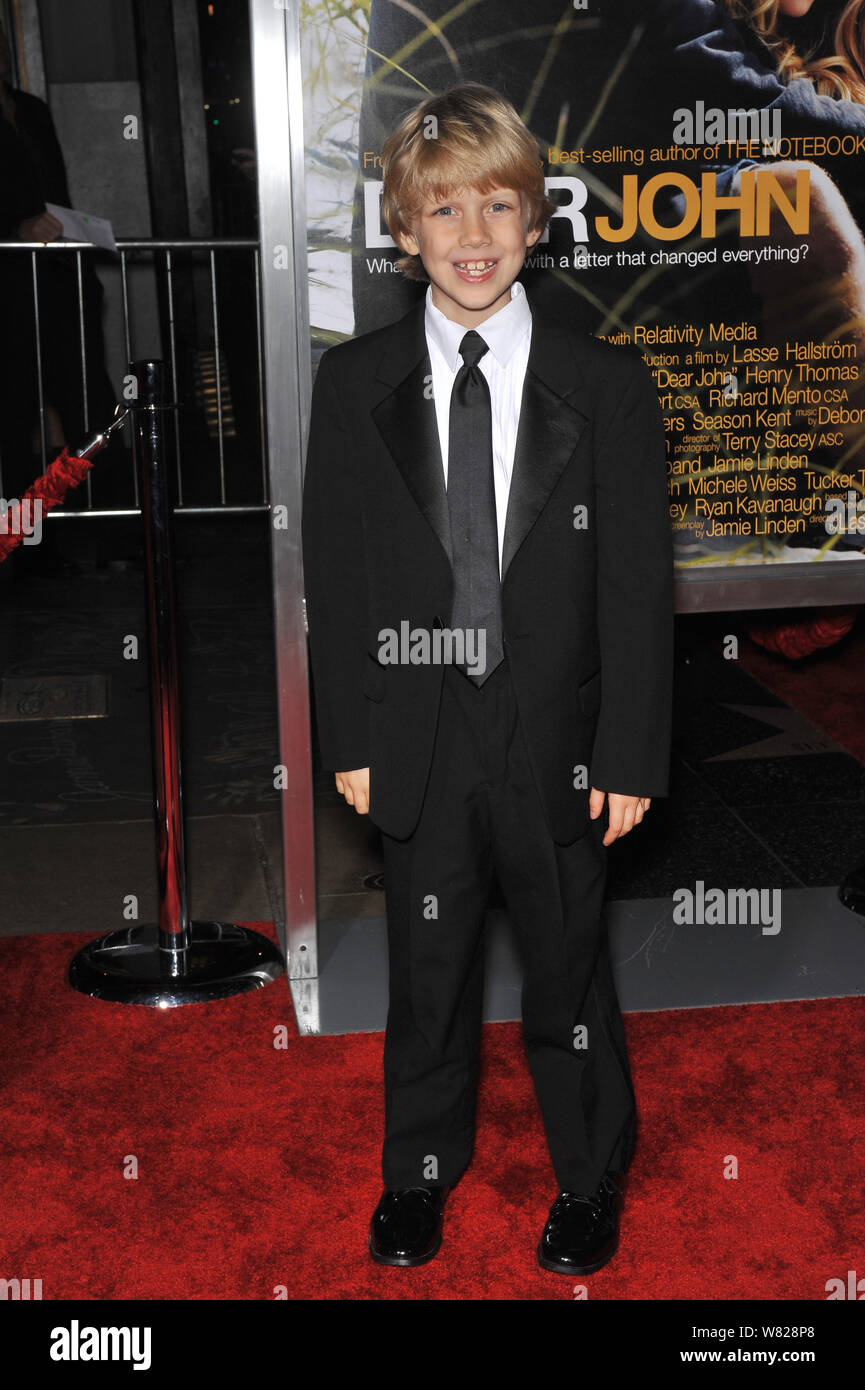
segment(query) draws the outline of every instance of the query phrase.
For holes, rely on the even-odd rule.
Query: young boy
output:
[[[391,990],[384,1051],[386,1116],[382,1166],[385,1190],[370,1222],[369,1252],[380,1264],[412,1266],[433,1258],[441,1245],[445,1199],[469,1164],[473,1146],[483,984],[482,923],[493,872],[498,878],[523,957],[522,1032],[559,1190],[537,1250],[543,1268],[579,1275],[599,1269],[616,1250],[623,1183],[633,1147],[636,1110],[602,914],[607,845],[639,824],[653,797],[667,793],[671,712],[673,613],[664,431],[653,378],[639,354],[546,321],[530,304],[517,276],[551,215],[537,146],[511,105],[490,88],[466,83],[418,104],[399,124],[383,150],[384,213],[407,274],[430,281],[425,300],[397,323],[328,350],[315,383],[304,494],[303,543],[310,648],[322,760],[348,803],[382,830]]]

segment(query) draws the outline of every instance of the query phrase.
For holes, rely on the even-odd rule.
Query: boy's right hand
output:
[[[336,788],[339,794],[344,796],[347,803],[355,808],[359,815],[369,814],[369,796],[370,768],[335,773]]]

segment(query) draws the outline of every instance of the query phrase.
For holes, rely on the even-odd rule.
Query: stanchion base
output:
[[[160,949],[158,927],[154,924],[141,924],[109,933],[83,947],[70,962],[69,983],[80,992],[109,1001],[165,1008],[213,1000],[262,988],[284,973],[284,962],[277,946],[263,935],[240,925],[207,921],[189,922],[189,943],[186,951],[174,953]]]
[[[865,865],[850,872],[838,890],[838,898],[845,907],[865,918]]]

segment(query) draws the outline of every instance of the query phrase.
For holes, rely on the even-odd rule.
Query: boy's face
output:
[[[510,302],[510,288],[523,265],[526,249],[536,244],[542,229],[528,230],[529,211],[525,197],[515,190],[497,188],[483,194],[472,188],[457,189],[446,202],[426,202],[413,222],[411,233],[398,234],[398,244],[407,255],[419,254],[431,283],[433,303],[448,319],[472,329]]]

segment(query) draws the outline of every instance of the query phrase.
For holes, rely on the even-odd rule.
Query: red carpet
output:
[[[4,1158],[0,1171],[3,1276],[43,1279],[43,1299],[272,1299],[281,1284],[293,1299],[571,1300],[573,1279],[539,1270],[534,1252],[555,1188],[517,1024],[488,1025],[474,1162],[449,1201],[443,1249],[433,1262],[415,1270],[382,1269],[370,1261],[365,1247],[367,1221],[380,1192],[381,1034],[304,1039],[297,1036],[285,980],[250,996],[163,1013],[91,1001],[72,992],[64,980],[68,959],[86,937],[48,935],[0,942],[6,1009],[2,1023]],[[825,1299],[825,1281],[863,1267],[862,1155],[865,1150],[865,1007],[861,998],[631,1015],[625,1020],[642,1122],[618,1256],[587,1282],[592,1299]],[[738,1180],[722,1177],[728,1154],[738,1158]],[[274,1028],[288,1027],[288,1048],[274,1049]],[[138,1159],[138,1179],[123,1178],[129,1154]]]

